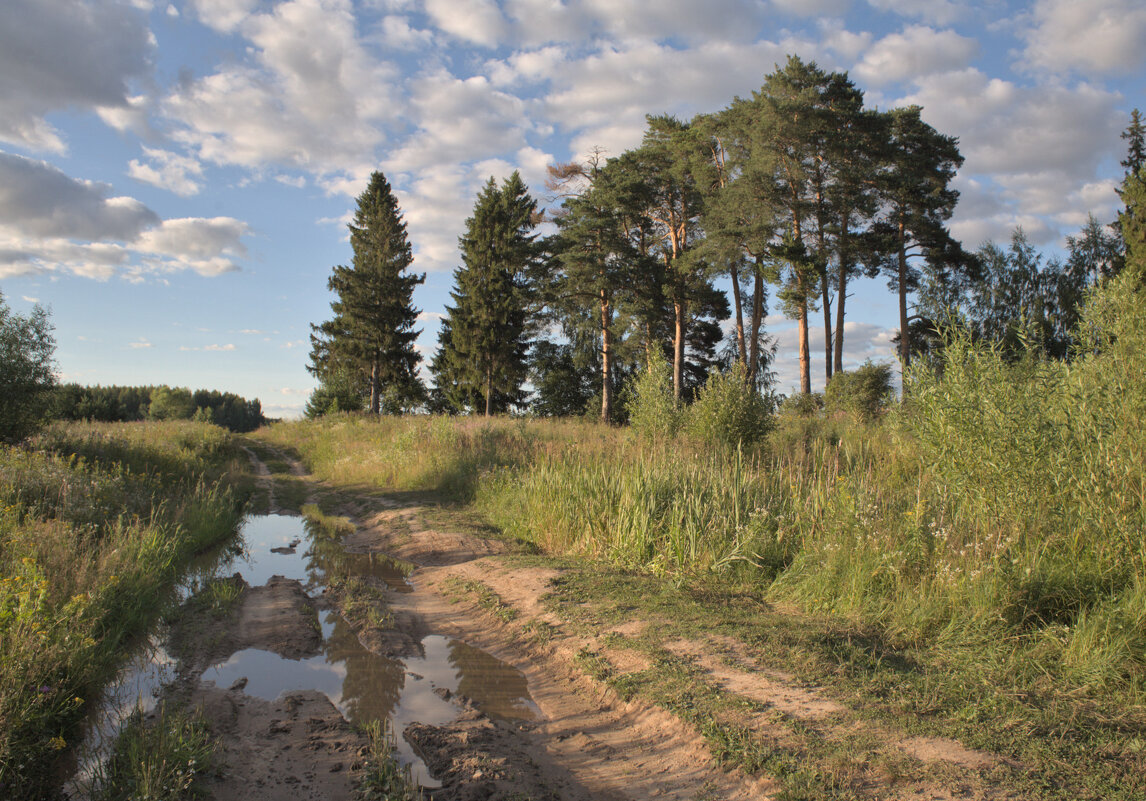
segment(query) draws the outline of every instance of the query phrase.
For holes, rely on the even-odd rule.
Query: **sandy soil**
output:
[[[393,628],[359,630],[359,641],[377,654],[412,655],[428,632],[459,639],[520,669],[541,715],[533,722],[493,720],[460,695],[447,698],[459,708],[459,718],[444,727],[417,723],[404,731],[443,786],[431,794],[438,801],[549,799],[583,800],[694,799],[758,800],[771,798],[780,789],[770,778],[717,767],[698,730],[664,710],[640,701],[622,701],[576,667],[575,654],[588,645],[622,672],[645,670],[649,665],[630,651],[608,647],[610,637],[637,636],[650,621],[635,620],[589,641],[560,633],[541,644],[523,633],[538,622],[560,626],[540,601],[557,574],[554,570],[507,568],[498,556],[505,548],[499,543],[424,527],[419,510],[382,497],[344,494],[344,512],[358,528],[343,541],[348,551],[384,553],[414,563],[413,592],[390,594]],[[207,788],[217,799],[350,799],[365,743],[322,695],[300,692],[268,703],[245,695],[241,689],[196,686],[192,695],[226,741],[224,770]],[[854,717],[845,701],[787,675],[762,671],[739,642],[725,638],[673,642],[669,649],[692,660],[713,685],[805,723],[824,737],[873,725]],[[308,598],[296,581],[275,580],[245,593],[236,624],[204,651],[212,661],[242,648],[259,647],[294,659],[317,652],[316,633],[304,610],[323,601]],[[868,784],[870,798],[996,798],[980,775],[997,762],[993,757],[941,738],[910,737],[886,730],[881,739],[900,759],[942,764],[956,776],[951,782],[900,781],[885,793],[877,776]],[[458,598],[458,582],[482,582],[516,613],[508,623],[481,609],[473,598]],[[761,728],[771,726],[768,716],[758,716]]]

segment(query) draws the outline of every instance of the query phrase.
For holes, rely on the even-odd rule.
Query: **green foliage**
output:
[[[11,312],[0,293],[0,399],[0,442],[18,442],[40,427],[47,415],[52,390],[55,385],[53,358],[55,342],[47,312],[37,304],[27,317]]]
[[[463,265],[454,274],[453,306],[449,306],[439,334],[439,350],[431,365],[438,405],[444,410],[501,413],[525,402],[521,386],[526,377],[528,276],[537,252],[531,232],[535,226],[536,205],[516,170],[499,188],[492,176],[478,196],[471,217],[466,220],[466,233],[460,240]]]
[[[891,365],[884,363],[874,363],[869,360],[855,370],[835,373],[826,387],[823,400],[825,409],[828,413],[845,412],[867,423],[881,416],[894,400]]]
[[[158,387],[84,386],[72,383],[58,387],[54,395],[51,414],[55,419],[71,421],[116,422],[151,420],[192,420],[214,424],[237,433],[251,431],[266,423],[259,399],[248,400],[232,393],[201,389],[193,392],[185,388]],[[153,396],[159,401],[152,410]]]
[[[182,420],[191,419],[196,411],[191,391],[185,388],[172,388],[164,385],[155,388],[152,392],[149,408],[149,417],[153,420]]]
[[[1134,274],[1140,284],[1146,284],[1146,167],[1127,177],[1123,184],[1121,195],[1125,208],[1119,217],[1119,225],[1126,248],[1126,268]]]
[[[418,801],[422,796],[421,788],[412,779],[409,768],[400,766],[395,756],[396,738],[390,721],[370,721],[364,728],[370,740],[369,752],[357,789],[356,798],[362,801]]]
[[[685,411],[684,428],[691,435],[707,443],[734,447],[755,444],[767,434],[772,425],[772,403],[747,382],[747,370],[743,364],[737,362],[730,371],[710,374],[708,381],[699,393],[697,399]]]
[[[572,346],[552,343],[547,341],[534,342],[530,359],[530,378],[534,388],[534,396],[530,404],[530,412],[542,417],[578,416],[590,412],[589,403],[594,397],[594,383],[591,375],[578,367]]]
[[[312,419],[329,414],[361,411],[365,405],[364,393],[358,388],[352,374],[347,371],[331,371],[320,377],[320,384],[312,393],[307,402],[304,413],[306,417]]]
[[[419,312],[411,305],[414,287],[424,282],[425,276],[406,273],[414,260],[399,206],[383,173],[375,171],[366,190],[358,197],[354,221],[349,227],[351,244],[354,254],[352,267],[335,266],[327,287],[338,296],[331,304],[333,319],[313,327],[310,371],[320,379],[347,373],[359,379],[355,385],[364,387],[371,413],[380,413],[383,393],[388,393],[394,411],[412,410],[423,401],[424,391],[416,370],[421,357],[413,345],[419,333],[413,329]]]
[[[105,683],[119,669],[125,649],[152,625],[180,572],[194,555],[234,532],[242,516],[242,500],[220,480],[245,461],[222,429],[189,423],[128,425],[54,425],[35,440],[36,450],[0,449],[0,781],[10,799],[46,798],[58,777],[56,761],[61,750],[77,739],[80,722]]]
[[[643,436],[650,439],[673,438],[683,423],[681,407],[674,397],[671,369],[658,347],[654,347],[649,350],[647,368],[636,375],[630,384],[628,406],[631,428]]]
[[[780,404],[779,411],[782,415],[791,415],[805,417],[811,417],[817,415],[824,409],[825,401],[823,393],[798,393],[784,397]]]
[[[92,801],[181,801],[197,797],[195,781],[198,776],[211,770],[217,744],[206,723],[200,716],[161,704],[155,713],[145,718],[140,710],[134,711],[117,740],[111,757],[99,778]]]

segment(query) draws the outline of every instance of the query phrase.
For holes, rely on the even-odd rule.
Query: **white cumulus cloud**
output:
[[[201,185],[196,179],[201,178],[203,171],[202,165],[192,158],[161,149],[143,147],[148,163],[135,159],[129,162],[128,175],[135,179],[170,191],[185,198],[199,193]]]
[[[1139,0],[1037,0],[1031,13],[1032,25],[1024,34],[1027,45],[1022,55],[1027,66],[1053,72],[1076,70],[1085,74],[1128,73],[1140,68],[1146,61],[1146,5]]]
[[[927,26],[913,25],[898,33],[891,34],[877,41],[864,55],[854,69],[854,75],[863,82],[878,86],[888,83],[916,79],[939,72],[946,72],[967,67],[980,48],[975,40],[958,34],[951,30],[937,31]]]
[[[44,118],[50,112],[66,109],[128,108],[131,83],[148,75],[154,46],[145,15],[131,5],[115,0],[6,0],[0,4],[0,141],[44,151],[63,152],[67,146],[57,130]]]
[[[173,136],[208,162],[258,169],[271,165],[293,167],[321,175],[343,171],[355,165],[371,162],[374,149],[384,140],[384,123],[394,118],[400,103],[390,88],[396,76],[393,67],[371,54],[357,37],[354,10],[351,0],[288,0],[266,13],[248,14],[233,25],[250,43],[248,58],[241,63],[225,65],[212,74],[177,86],[161,105],[165,113],[178,124]]]

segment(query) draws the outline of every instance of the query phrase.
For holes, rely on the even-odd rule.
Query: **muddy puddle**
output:
[[[447,699],[461,695],[493,719],[530,720],[538,716],[524,677],[517,669],[464,642],[433,634],[422,638],[418,655],[399,659],[376,654],[364,648],[351,628],[333,609],[317,612],[322,636],[321,652],[308,658],[289,659],[267,650],[243,648],[204,670],[199,682],[225,689],[240,686],[245,695],[272,701],[288,691],[316,690],[327,696],[351,725],[388,719],[399,734],[413,721],[439,726],[455,720],[461,707]],[[310,532],[304,518],[282,515],[250,517],[241,531],[242,553],[234,551],[213,560],[212,575],[223,576],[239,573],[251,588],[266,584],[274,575],[299,581],[310,599],[318,599],[334,574],[368,576],[384,582],[394,592],[409,592],[408,568],[381,555],[347,553],[337,542]],[[96,754],[105,751],[123,717],[138,704],[146,711],[153,708],[164,684],[172,680],[175,665],[162,646],[162,634],[155,635],[148,646],[126,666],[117,685],[107,690],[105,708],[91,731],[80,775],[88,774]],[[426,788],[439,786],[408,742],[399,735],[397,757]],[[201,569],[179,591],[184,598],[207,580]]]

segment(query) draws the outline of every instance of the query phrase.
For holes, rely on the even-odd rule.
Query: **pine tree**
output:
[[[652,238],[649,252],[656,255],[662,264],[658,276],[664,301],[671,305],[673,393],[676,403],[684,400],[686,388],[702,386],[715,359],[715,346],[720,338],[718,322],[729,317],[727,298],[712,287],[712,268],[701,256],[696,246],[704,237],[700,222],[705,198],[697,179],[708,172],[705,132],[668,116],[650,116],[641,147],[617,160],[618,168],[629,172],[644,184],[643,195],[646,206],[640,213],[652,224],[647,229]]]
[[[1146,165],[1146,125],[1143,124],[1139,109],[1134,109],[1131,113],[1131,120],[1129,126],[1120,136],[1128,142],[1127,148],[1128,152],[1127,158],[1119,163],[1125,168],[1127,178],[1134,176]]]
[[[1146,167],[1127,177],[1123,184],[1121,196],[1126,208],[1120,215],[1119,222],[1122,237],[1125,243],[1125,268],[1137,277],[1138,284],[1146,284]]]
[[[457,411],[482,408],[487,416],[524,403],[525,396],[521,388],[526,376],[528,278],[536,250],[531,231],[535,228],[536,202],[531,198],[517,171],[499,188],[492,176],[477,198],[472,216],[466,222],[466,234],[459,239],[463,265],[454,272],[453,306],[449,306],[439,337],[439,349],[431,366],[436,392],[442,405]]]
[[[337,265],[327,285],[339,297],[330,304],[335,318],[313,327],[310,371],[322,381],[348,374],[355,376],[369,398],[370,412],[378,414],[385,394],[389,412],[414,408],[425,394],[416,370],[420,356],[413,345],[420,331],[413,330],[419,311],[412,306],[413,289],[424,281],[426,276],[408,273],[413,258],[401,212],[389,184],[381,172],[373,172],[367,189],[358,197],[354,221],[349,226],[353,260],[351,267]]]
[[[625,336],[634,315],[634,282],[648,280],[650,258],[641,254],[632,239],[627,221],[646,205],[638,197],[643,185],[624,169],[624,162],[614,159],[602,166],[599,152],[585,165],[565,164],[550,168],[553,178],[577,175],[584,190],[567,196],[555,221],[559,231],[548,243],[552,251],[546,288],[546,304],[573,346],[570,357],[573,363],[586,362],[597,369],[601,403],[599,416],[604,423],[614,420],[614,394],[619,385],[617,366],[633,348],[632,339]],[[552,346],[534,359],[535,376],[542,379],[539,369],[565,367],[555,356],[565,357],[565,352]],[[552,184],[553,189],[568,188],[560,179]],[[535,380],[540,396],[543,387]],[[546,402],[546,408],[554,408],[554,403]]]
[[[886,131],[883,172],[880,177],[880,193],[885,216],[876,227],[882,239],[882,258],[879,265],[889,278],[889,285],[898,293],[900,330],[899,336],[900,356],[904,367],[909,364],[912,351],[910,319],[908,315],[908,294],[918,287],[921,273],[914,263],[916,256],[925,258],[934,280],[943,280],[943,271],[956,272],[972,264],[946,228],[960,194],[949,185],[963,162],[956,138],[941,134],[921,119],[919,106],[891,110],[885,115]]]

